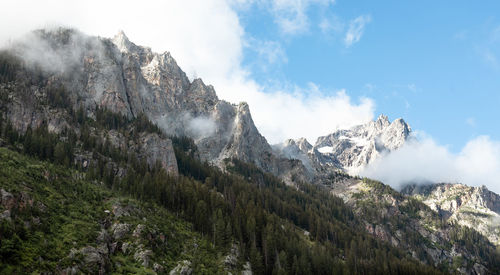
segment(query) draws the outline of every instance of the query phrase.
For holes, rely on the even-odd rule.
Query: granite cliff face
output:
[[[467,232],[462,226],[470,227],[470,224],[455,220],[459,224],[455,224],[448,220],[444,219],[440,212],[435,209],[440,209],[429,205],[428,201],[421,201],[418,197],[405,195],[381,183],[367,179],[361,180],[347,177],[331,185],[331,193],[342,198],[346,204],[352,207],[357,217],[363,220],[366,231],[375,237],[383,240],[410,253],[415,258],[419,258],[429,264],[453,266],[453,271],[462,274],[484,274],[495,273],[495,271],[486,269],[482,257],[461,245],[467,238],[463,232]],[[435,199],[437,193],[442,200],[438,204],[451,199],[456,194],[454,190],[468,191],[469,201],[464,203],[476,209],[475,211],[488,212],[491,216],[491,211],[477,205],[490,205],[490,207],[498,207],[498,199],[491,201],[491,197],[497,195],[482,188],[472,188],[461,185],[434,185],[423,188],[408,187],[407,192],[418,194],[422,192]],[[488,235],[475,227],[471,227],[479,231],[486,237],[478,236],[474,241],[474,245],[481,243],[485,246],[493,248],[495,243],[490,241],[493,234]],[[483,222],[476,219],[476,226]],[[457,264],[456,259],[464,260]]]
[[[402,193],[412,196],[422,201],[446,220],[451,222],[455,222],[461,225],[473,228],[488,238],[493,244],[500,245],[500,196],[497,194],[488,190],[485,186],[477,187],[471,187],[460,184],[443,184],[439,184],[420,186],[408,186],[403,189]]]
[[[82,105],[88,116],[94,116],[96,108],[103,108],[132,118],[144,114],[168,135],[187,136],[193,139],[198,147],[200,157],[217,165],[222,165],[224,159],[235,157],[255,164],[260,168],[289,180],[293,174],[300,173],[302,164],[297,161],[276,157],[266,140],[258,131],[254,124],[247,103],[235,105],[219,99],[212,86],[204,84],[200,78],[190,81],[169,53],[155,53],[149,48],[134,45],[121,31],[112,39],[88,36],[71,29],[58,29],[49,31],[42,30],[33,32],[26,43],[20,42],[11,50],[29,65],[42,68],[49,73],[51,81],[62,85],[71,92],[70,97],[75,110]],[[50,113],[54,110],[36,110],[26,105],[24,100],[19,99],[19,104],[12,104],[10,118],[18,129],[23,129],[40,124],[42,120],[48,120],[54,131],[61,130],[66,122]],[[143,146],[154,146],[146,140]],[[29,93],[37,94],[36,88]]]

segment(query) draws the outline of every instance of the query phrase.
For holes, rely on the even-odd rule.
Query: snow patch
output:
[[[333,147],[329,146],[325,146],[317,149],[318,151],[319,152],[323,154],[332,153],[333,153]]]

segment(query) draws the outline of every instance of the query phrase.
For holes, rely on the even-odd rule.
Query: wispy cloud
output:
[[[453,35],[453,38],[457,40],[463,40],[467,39],[468,35],[468,31],[466,30],[462,30],[458,32]]]
[[[482,52],[482,56],[485,62],[495,69],[498,69],[499,65],[497,57],[495,53],[494,53],[489,49],[484,49]]]
[[[476,126],[476,122],[475,118],[471,117],[470,117],[466,119],[465,122],[468,125],[472,127],[475,127]]]
[[[499,59],[500,53],[500,26],[498,25],[489,29],[486,36],[483,35],[481,38],[476,40],[476,51],[479,56],[483,62],[495,70],[500,70],[500,63]]]
[[[251,37],[244,40],[246,48],[256,53],[259,58],[261,63],[263,62],[267,64],[283,63],[287,63],[288,59],[284,49],[280,43],[276,41],[264,40],[258,39]]]
[[[269,0],[267,1],[263,0],[258,2],[267,4],[274,17],[274,21],[276,22],[283,33],[289,35],[293,35],[302,33],[308,30],[310,25],[308,12],[311,6],[316,5],[323,7],[334,4],[335,0]]]
[[[337,16],[334,15],[328,18],[326,17],[322,18],[322,19],[318,25],[321,31],[324,35],[339,34],[343,32],[345,28],[345,23]]]
[[[366,24],[370,23],[371,21],[371,16],[369,15],[362,15],[350,21],[348,30],[345,35],[344,39],[344,43],[346,47],[349,47],[358,42],[361,38],[364,32],[364,31]]]
[[[408,90],[412,91],[410,92],[416,92],[417,90],[417,86],[413,83],[411,83],[407,85]]]

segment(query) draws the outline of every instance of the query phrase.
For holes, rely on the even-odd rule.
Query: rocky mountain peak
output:
[[[409,126],[401,119],[397,119],[391,123],[386,115],[380,115],[376,121],[373,121],[344,130],[338,130],[328,136],[319,137],[314,147],[317,151],[327,158],[326,163],[336,163],[336,167],[355,172],[372,161],[384,152],[397,149],[401,147],[409,137],[411,130]]]
[[[155,53],[150,48],[136,45],[121,31],[111,39],[86,35],[74,30],[61,28],[54,30],[41,30],[34,33],[31,38],[43,43],[34,43],[30,40],[20,41],[26,46],[17,48],[30,50],[29,54],[19,51],[20,58],[44,57],[44,50],[51,50],[47,55],[56,60],[60,70],[50,70],[50,77],[56,80],[70,92],[69,99],[75,110],[83,106],[88,116],[93,116],[97,109],[105,109],[122,114],[130,118],[143,114],[162,129],[167,135],[188,136],[194,140],[198,148],[200,157],[204,160],[222,165],[224,159],[235,157],[247,162],[251,162],[268,172],[272,172],[278,175],[289,172],[288,167],[301,167],[294,162],[274,155],[270,146],[254,125],[248,104],[242,103],[235,105],[219,99],[213,86],[207,85],[200,79],[195,79],[191,82],[169,52]],[[44,114],[39,114],[26,104],[20,103],[13,107],[10,118],[17,128],[23,129],[44,119],[57,120]],[[47,63],[46,59],[40,58],[40,63]],[[40,45],[45,46],[40,49],[32,49]],[[35,122],[31,117],[38,117]]]
[[[307,140],[307,139],[302,137],[296,140],[295,141],[295,142],[301,151],[306,152],[306,153],[310,151],[313,147]]]
[[[125,33],[121,30],[113,37],[112,41],[121,52],[129,52],[133,46],[135,46],[128,38]]]
[[[341,170],[355,174],[361,169],[382,154],[386,152],[400,148],[410,136],[411,130],[410,126],[402,119],[396,119],[391,123],[386,115],[380,115],[376,120],[347,129],[340,129],[326,136],[319,137],[313,147],[305,138],[294,140],[287,140],[283,144],[275,146],[275,150],[279,151],[283,155],[287,157],[301,160],[306,167],[313,167],[317,174],[327,174],[337,170]]]
[[[381,127],[385,127],[389,125],[390,123],[389,118],[388,120],[388,116],[382,114],[380,115],[379,116],[375,122],[375,123]]]

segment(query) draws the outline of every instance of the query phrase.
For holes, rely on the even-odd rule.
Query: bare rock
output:
[[[4,211],[0,214],[0,220],[4,220],[11,221],[11,211],[8,209]]]
[[[2,188],[1,190],[0,188],[1,200],[2,206],[10,210],[11,209],[16,206],[16,200],[14,196],[13,195]]]
[[[191,262],[187,260],[185,260],[180,262],[179,262],[177,266],[168,273],[171,275],[191,275],[192,273]]]
[[[234,244],[233,245],[231,248],[230,252],[224,259],[224,264],[228,269],[232,269],[236,267],[238,262],[239,252],[239,251],[238,247]]]
[[[253,275],[253,272],[252,271],[250,262],[246,262],[244,266],[242,267],[244,268],[241,273],[243,275]]]
[[[143,245],[139,245],[138,249],[137,250],[134,255],[134,259],[139,262],[142,266],[147,267],[151,266],[150,265],[150,259],[153,254],[152,250],[144,249]]]
[[[140,237],[145,228],[146,227],[142,224],[138,224],[134,230],[132,234],[133,237],[138,238]]]
[[[119,240],[125,237],[125,235],[129,233],[130,229],[130,225],[125,223],[115,223],[117,224],[113,224],[110,229],[112,233],[113,239],[118,240]]]

